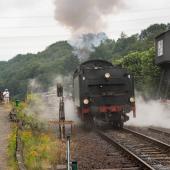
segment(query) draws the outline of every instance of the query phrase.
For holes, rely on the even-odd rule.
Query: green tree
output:
[[[115,41],[113,40],[109,40],[109,39],[104,42],[102,43],[101,44],[100,46],[95,48],[95,51],[91,53],[90,58],[91,59],[100,59],[107,60],[111,60],[112,56],[113,58],[113,53],[115,45]]]
[[[154,48],[150,48],[149,50],[142,52],[134,52],[130,53],[126,56],[118,60],[113,60],[113,63],[116,64],[120,65],[121,67],[125,68],[131,73],[132,73],[135,79],[135,87],[138,91],[143,93],[143,96],[148,97],[155,97],[156,95],[156,90],[158,87],[158,86],[160,71],[159,67],[156,66],[154,62],[155,54],[155,50]]]
[[[142,30],[140,35],[140,39],[144,40],[148,40],[153,41],[155,37],[162,33],[163,32],[167,31],[169,26],[165,24],[154,24],[150,26],[146,29]]]

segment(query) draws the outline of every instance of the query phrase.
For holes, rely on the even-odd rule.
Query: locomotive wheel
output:
[[[113,127],[117,129],[122,129],[124,124],[124,123],[120,121],[121,122],[113,122]]]
[[[94,120],[92,115],[90,114],[86,114],[88,115],[84,116],[84,125],[87,130],[88,128],[88,130],[93,128],[94,126]]]
[[[122,129],[124,124],[122,121],[117,124],[119,124],[119,128]]]

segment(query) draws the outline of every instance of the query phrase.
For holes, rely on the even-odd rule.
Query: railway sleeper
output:
[[[145,140],[152,143],[153,144],[157,145],[157,149],[159,145],[160,147],[165,149],[167,154],[168,153],[170,152],[170,145],[165,143],[153,138],[148,136],[134,131],[127,128],[124,128],[125,131],[132,134],[141,138],[145,138]]]
[[[161,130],[157,128],[148,128],[148,130],[149,130],[156,133],[164,135],[170,137],[170,132],[169,132],[162,130]]]
[[[130,168],[120,168],[106,169],[93,169],[96,170],[139,170],[139,167],[132,167]]]
[[[140,169],[142,168],[142,170],[148,169],[149,170],[154,170],[156,169],[151,166],[146,162],[139,157],[127,148],[125,147],[117,141],[115,139],[111,138],[104,134],[98,131],[97,132],[98,134],[109,143],[117,147],[122,151],[129,157],[129,159],[133,160],[138,166],[135,166],[135,168]],[[131,169],[129,170],[132,170],[132,168],[130,167]]]

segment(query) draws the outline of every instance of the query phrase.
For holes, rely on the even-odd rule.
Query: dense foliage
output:
[[[138,51],[144,51],[148,50],[153,47],[154,47],[154,41],[155,37],[161,33],[166,31],[170,29],[170,24],[155,24],[153,25],[152,25],[146,29],[142,30],[140,34],[135,34],[129,37],[124,33],[122,32],[120,37],[115,43],[115,40],[108,40],[100,45],[100,46],[96,48],[94,52],[92,53],[90,58],[95,58],[106,59],[111,61],[114,58],[119,58],[125,56],[131,52]]]
[[[158,87],[159,81],[160,71],[159,67],[154,64],[154,60],[155,54],[154,48],[149,48],[151,49],[141,52],[132,52],[122,58],[118,60],[114,60],[113,63],[117,64],[124,68],[125,68],[130,71],[129,72],[133,74],[135,81],[135,87],[137,91],[142,92],[142,96],[146,97],[144,98],[148,98],[152,97],[152,98],[156,97],[156,92]]]
[[[73,55],[72,54],[72,47],[66,42],[58,42],[50,46],[44,51],[37,54],[18,55],[12,59],[7,62],[0,62],[0,70],[1,68],[0,77],[0,89],[8,88],[10,91],[12,96],[16,95],[14,96],[17,98],[24,98],[25,95],[27,91],[27,88],[29,80],[35,78],[42,84],[43,88],[43,89],[47,89],[49,85],[50,85],[57,74],[66,75],[72,73],[72,72],[77,66],[79,62],[77,58]]]
[[[79,59],[72,53],[73,49],[66,41],[62,41],[54,44],[50,46],[45,50],[36,54],[17,55],[17,56],[7,62],[0,62],[0,89],[8,88],[13,96],[17,98],[24,98],[26,93],[29,80],[35,78],[40,81],[43,87],[43,90],[46,90],[51,84],[56,75],[67,75],[71,74],[75,69],[79,63]],[[153,86],[156,88],[154,85],[156,80],[159,79],[159,70],[154,64],[154,38],[159,34],[169,29],[170,28],[170,24],[154,24],[144,30],[142,30],[140,34],[135,34],[129,37],[125,33],[121,33],[120,37],[117,41],[109,39],[105,41],[90,54],[90,59],[104,59],[109,61],[113,61],[118,63],[132,72],[135,76],[136,84],[136,88],[141,91],[147,91],[147,93],[151,93],[153,96]]]
[[[20,103],[19,106],[15,106],[13,102],[13,109],[16,111],[17,115],[17,120],[18,118],[22,122],[22,128],[18,130],[18,135],[20,136],[22,143],[23,160],[26,167],[26,169],[35,170],[45,170],[54,167],[56,167],[56,165],[61,164],[65,162],[65,149],[66,151],[65,145],[63,142],[56,138],[56,134],[51,131],[48,128],[48,124],[37,117],[36,113],[35,113],[31,110],[30,109],[30,104],[32,103],[36,103],[37,98],[36,98],[32,96],[26,103],[24,102]],[[17,164],[15,155],[16,153],[16,138],[17,130],[18,126],[15,124],[13,124],[13,130],[10,135],[9,137],[8,154],[8,158],[10,169],[17,170]],[[29,108],[29,113],[28,111]]]

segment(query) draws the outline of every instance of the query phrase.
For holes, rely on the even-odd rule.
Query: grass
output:
[[[23,142],[24,146],[24,151],[23,149],[25,163],[26,167],[31,170],[46,169],[49,167],[57,165],[59,163],[60,163],[64,162],[65,158],[65,143],[64,145],[61,141],[57,140],[55,136],[49,132],[50,133],[44,133],[37,131],[35,134],[35,130],[33,133],[31,130],[23,130],[21,134],[21,138]]]
[[[10,135],[9,134],[9,138],[8,141],[9,139],[8,146],[8,159],[9,169],[12,170],[17,170],[17,164],[15,156],[16,146],[16,128],[17,130],[16,126],[11,127],[13,128],[13,129]]]
[[[65,162],[65,157],[66,145],[55,136],[57,135],[51,132],[46,128],[48,126],[44,123],[39,121],[37,117],[32,114],[28,115],[25,114],[24,111],[28,106],[28,104],[23,102],[18,106],[20,107],[13,106],[17,112],[17,117],[24,122],[24,126],[20,132],[21,139],[23,143],[23,151],[24,161],[25,165],[28,170],[45,170],[58,164],[66,163]],[[8,153],[9,160],[9,164],[11,168],[10,170],[17,170],[17,166],[15,158],[16,140],[16,129],[17,127],[15,126],[9,138]]]

